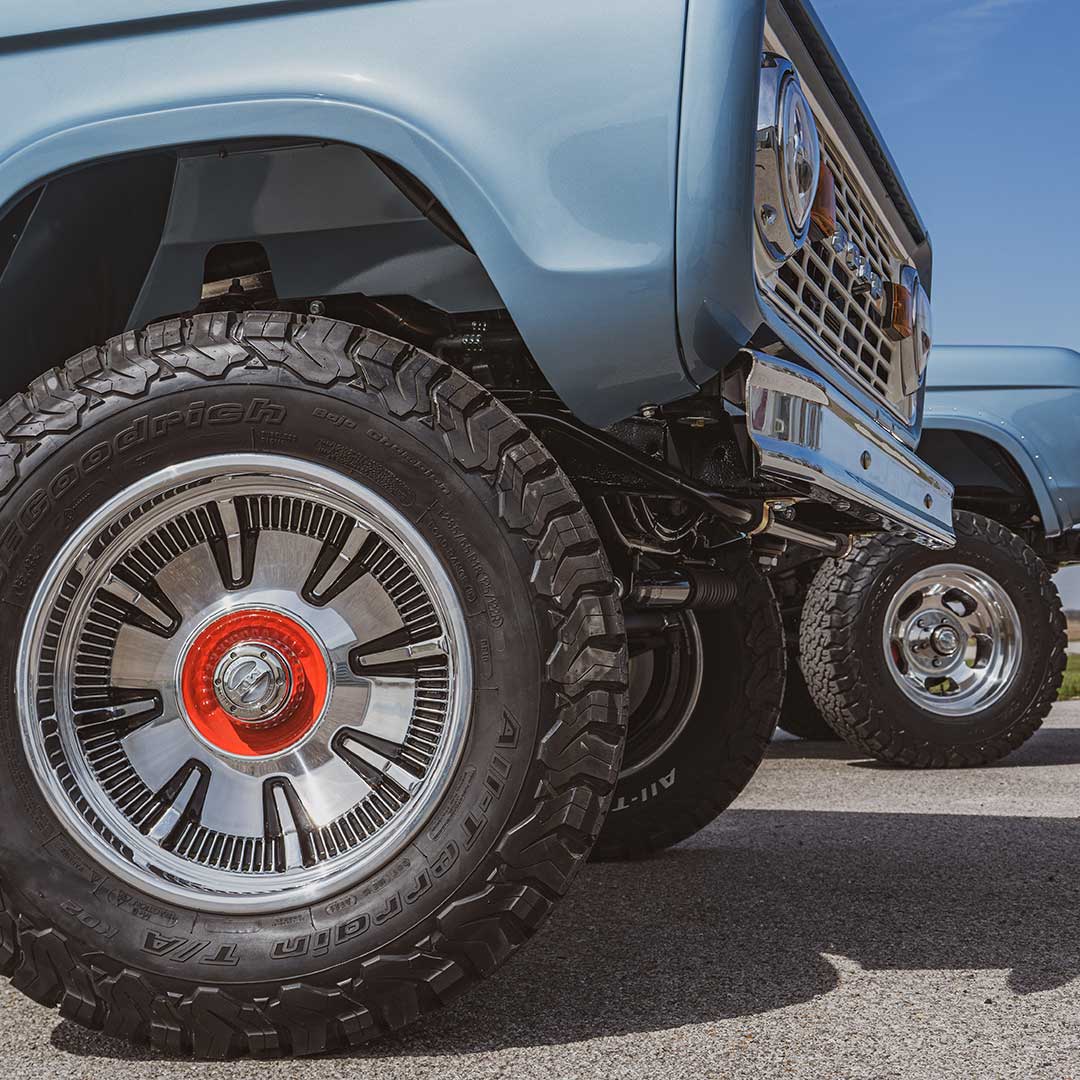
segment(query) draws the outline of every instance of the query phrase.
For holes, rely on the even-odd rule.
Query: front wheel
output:
[[[571,485],[536,439],[477,384],[406,344],[330,320],[264,314],[204,316],[160,325],[81,355],[0,410],[0,598],[14,646],[0,654],[0,969],[24,993],[90,1028],[198,1057],[292,1055],[343,1048],[409,1023],[496,968],[537,928],[587,857],[609,803],[621,756],[627,663],[622,618],[600,542]]]
[[[997,522],[964,511],[956,515],[957,547],[947,552],[930,551],[892,536],[859,540],[850,558],[825,562],[809,588],[801,625],[802,667],[813,699],[830,725],[850,743],[880,760],[920,768],[971,766],[992,763],[1022,745],[1038,729],[1058,696],[1066,660],[1067,632],[1060,599],[1046,567],[1031,548]]]

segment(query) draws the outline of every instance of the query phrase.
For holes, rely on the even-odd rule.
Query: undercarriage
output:
[[[637,415],[600,430],[578,421],[547,383],[506,310],[450,314],[408,297],[333,296],[283,301],[276,296],[269,270],[206,283],[199,311],[271,309],[342,319],[388,333],[440,357],[485,387],[536,433],[573,481],[598,526],[629,608],[711,609],[728,603],[717,567],[736,544],[767,572],[777,568],[790,550],[791,557],[844,555],[854,536],[888,530],[934,546],[946,546],[949,534],[934,503],[949,504],[933,472],[918,469],[917,459],[854,421],[820,381],[790,361],[748,349],[728,373],[693,396],[667,405],[644,404]],[[911,475],[923,493],[919,516],[885,493]],[[746,412],[750,399],[756,403],[753,417]]]

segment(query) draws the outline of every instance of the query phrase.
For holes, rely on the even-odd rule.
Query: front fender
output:
[[[1042,467],[1043,457],[1034,449],[1028,436],[1019,430],[1011,420],[985,407],[972,408],[971,403],[963,398],[949,400],[945,395],[930,395],[927,399],[922,430],[957,430],[980,436],[1001,447],[1012,459],[1023,474],[1031,490],[1048,537],[1059,535],[1073,526],[1074,521],[1068,501],[1059,491],[1052,489]]]
[[[686,0],[619,0],[618,8],[560,0],[537,6],[514,0],[396,0],[380,3],[290,5],[290,15],[274,14],[271,5],[190,15],[178,22],[151,18],[78,29],[84,6],[60,4],[74,27],[0,38],[0,94],[8,104],[0,147],[0,206],[7,206],[42,179],[90,161],[158,147],[249,138],[289,137],[343,142],[376,151],[404,166],[432,190],[462,227],[548,379],[570,407],[589,423],[603,424],[628,415],[645,402],[671,401],[695,390],[681,363],[675,326],[674,261],[675,180]]]

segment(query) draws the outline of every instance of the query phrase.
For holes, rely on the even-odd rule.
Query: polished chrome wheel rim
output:
[[[1002,585],[982,571],[962,564],[944,564],[927,568],[910,577],[895,593],[886,612],[883,642],[888,670],[906,696],[919,706],[946,719],[962,719],[989,708],[1006,694],[1019,670],[1023,645],[1022,629],[1017,609]]]
[[[79,842],[121,878],[155,896],[209,910],[265,912],[312,903],[368,877],[402,849],[429,818],[451,782],[467,733],[472,682],[464,613],[449,577],[425,539],[403,515],[369,489],[333,471],[275,455],[252,454],[204,458],[164,470],[132,486],[95,512],[64,545],[33,601],[20,644],[18,697],[24,744],[45,796]]]
[[[629,693],[629,715],[627,741],[620,779],[631,776],[650,766],[675,744],[691,719],[700,697],[703,674],[703,648],[699,626],[694,614],[687,612],[666,616],[666,627],[645,636],[630,636]]]

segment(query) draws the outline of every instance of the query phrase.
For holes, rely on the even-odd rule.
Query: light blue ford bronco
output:
[[[756,768],[780,711],[786,661],[780,611],[765,573],[794,551],[842,554],[857,533],[901,537],[933,550],[953,543],[952,487],[917,457],[930,333],[931,251],[926,229],[862,100],[807,0],[383,0],[49,0],[5,7],[0,26],[0,381],[0,597],[9,629],[0,659],[0,968],[19,989],[81,1024],[171,1052],[206,1057],[303,1054],[343,1048],[411,1023],[492,972],[534,932],[588,858],[644,854],[692,835],[728,804]]]

